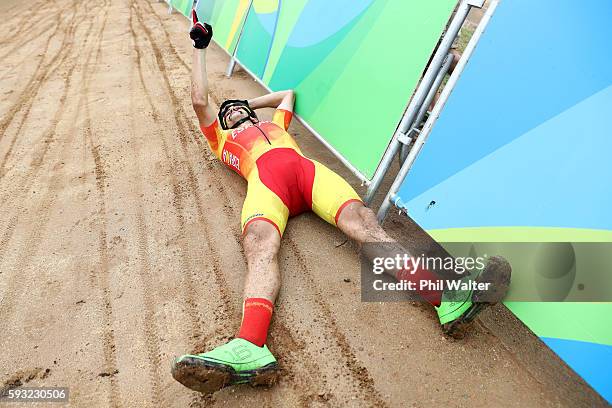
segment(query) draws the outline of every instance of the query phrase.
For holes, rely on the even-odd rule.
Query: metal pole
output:
[[[235,56],[237,52],[247,19],[252,7],[254,0],[251,0],[248,7],[240,30],[235,48],[230,56],[230,61],[226,73],[226,77],[230,78],[236,65],[236,60]]]
[[[431,132],[433,126],[456,84],[491,18],[499,2],[498,0],[492,0],[480,23],[469,42],[457,66],[443,90],[437,103],[426,122],[413,147],[409,153],[390,189],[385,198],[377,214],[379,222],[383,221],[391,205],[396,203],[399,198],[396,194],[412,166],[417,156],[428,137]],[[407,210],[404,205],[400,208]]]
[[[438,74],[417,115],[412,128],[408,131],[408,136],[411,140],[414,132],[419,132],[417,128],[422,121],[438,90],[445,77],[449,70],[454,58],[453,54],[449,53],[445,59],[443,65]],[[400,165],[405,161],[409,152],[409,144],[402,144],[400,151]]]
[[[471,0],[462,0],[462,1],[441,42],[431,62],[414,94],[388,147],[372,179],[364,199],[366,205],[371,203],[385,175],[400,147],[401,143],[398,138],[403,137],[411,127],[418,111],[426,97],[443,63],[444,59],[449,52],[451,46],[466,18],[472,6],[478,2]],[[484,0],[480,0],[480,3],[484,3]]]

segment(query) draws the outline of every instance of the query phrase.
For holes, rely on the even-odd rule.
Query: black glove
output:
[[[193,26],[190,31],[190,37],[193,41],[193,46],[198,49],[202,49],[207,48],[212,38],[213,33],[212,28],[209,24],[205,23],[199,23],[197,15],[195,9],[192,12]]]

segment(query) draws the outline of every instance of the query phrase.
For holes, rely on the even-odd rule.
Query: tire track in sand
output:
[[[147,38],[150,45],[151,45],[157,66],[161,74],[165,89],[173,106],[174,117],[178,130],[179,140],[183,158],[174,157],[173,162],[186,172],[187,178],[187,184],[194,199],[195,207],[198,221],[203,227],[205,240],[212,259],[213,276],[220,295],[223,306],[223,310],[219,312],[224,314],[235,313],[236,309],[231,295],[228,291],[227,281],[221,270],[219,259],[220,259],[219,252],[215,245],[208,226],[209,222],[205,216],[198,184],[192,164],[188,161],[189,155],[187,149],[189,129],[182,119],[180,114],[182,107],[170,83],[165,63],[160,48],[154,39],[155,37],[146,24],[139,8],[133,0],[132,2],[132,8],[135,12],[134,14]],[[165,145],[165,135],[161,131],[161,136],[164,140]]]
[[[14,215],[9,221],[7,227],[5,231],[0,239],[0,265],[3,260],[11,238],[15,228],[17,224],[18,218]],[[0,270],[0,274],[3,272]]]
[[[142,182],[142,172],[140,166],[141,153],[135,141],[136,137],[134,126],[135,105],[133,92],[130,92],[129,125],[130,144],[134,159],[132,164],[135,175],[132,179],[134,184],[134,195],[136,214],[136,233],[138,256],[140,265],[138,271],[143,293],[144,315],[145,324],[143,325],[145,342],[150,363],[149,368],[149,380],[152,392],[151,397],[152,407],[161,401],[165,401],[161,388],[160,359],[159,331],[156,319],[154,295],[155,291],[151,286],[151,282],[156,278],[151,276],[152,270],[149,256],[148,229],[143,210],[144,206],[142,200],[143,193]],[[144,81],[142,77],[140,63],[140,50],[137,44],[133,44],[136,51],[136,58],[142,86],[144,87]],[[135,39],[133,35],[132,12],[130,7],[129,25],[134,43]],[[133,91],[133,67],[130,72],[130,86]]]
[[[41,167],[40,164],[27,173],[26,181],[21,184],[17,194],[13,195],[8,193],[0,204],[0,207],[4,207],[5,202],[10,198],[18,204],[15,212],[10,218],[2,239],[3,245],[2,253],[4,254],[20,217],[26,212],[26,197]],[[55,113],[50,126],[43,133],[43,152],[38,155],[33,162],[40,158],[41,163],[50,146],[50,139],[55,135],[55,131],[58,124],[64,113],[66,101],[72,78],[72,74],[77,64],[73,63],[68,69],[67,73],[64,77],[65,83],[63,90],[58,102],[58,108]],[[62,43],[61,51],[52,59],[55,60],[63,53],[60,63],[64,61],[72,50],[72,46],[64,47],[67,42],[67,38],[73,32],[76,27],[76,8],[73,12],[73,17],[70,28],[66,31]],[[49,65],[41,82],[46,82],[59,66],[59,65],[52,69]],[[9,281],[8,287],[11,288],[11,282]]]
[[[18,192],[14,194],[7,193],[0,202],[0,207],[4,207],[5,203],[10,199],[17,203],[18,207],[11,217],[4,235],[8,237],[6,242],[8,244],[19,218],[25,211],[24,207],[26,202],[25,198],[30,190],[42,166],[45,157],[55,138],[55,131],[65,108],[65,104],[67,96],[68,88],[64,88],[63,92],[59,99],[58,108],[54,115],[50,125],[46,130],[42,132],[41,141],[33,145],[42,144],[42,150],[35,151],[30,167],[26,172],[24,179],[21,183],[13,183],[18,185]],[[50,63],[42,73],[38,89],[40,89],[64,62],[70,54],[73,49],[72,42],[69,40],[78,27],[76,15],[77,15],[76,2],[73,5],[72,20],[69,22],[70,26],[64,31],[64,35],[58,53],[52,58],[52,62],[58,61],[55,67]],[[29,97],[33,99],[38,91]],[[87,36],[91,33],[91,28],[88,29]],[[73,63],[72,68],[71,73],[74,68]],[[57,60],[61,55],[61,59]]]
[[[160,121],[160,116],[154,104],[151,96],[147,88],[143,75],[143,67],[141,61],[141,51],[139,43],[139,37],[134,27],[133,22],[134,9],[130,3],[130,28],[133,42],[136,49],[136,61],[140,85],[152,109],[153,115],[153,120],[156,125],[156,133],[161,143],[161,149],[168,167],[172,194],[172,203],[176,217],[180,237],[186,236],[186,221],[184,213],[185,207],[182,188],[174,169],[179,168],[175,158],[172,155],[162,131],[160,130],[163,126]],[[180,258],[181,268],[184,272],[182,281],[185,288],[181,292],[185,298],[184,302],[186,305],[192,333],[189,337],[189,341],[192,345],[195,344],[194,339],[203,337],[202,328],[204,324],[204,320],[198,306],[196,286],[194,279],[195,274],[193,266],[187,256],[191,252],[191,248],[183,239],[179,239],[178,243],[182,256]]]
[[[0,264],[3,260],[7,249],[20,217],[26,211],[25,206],[25,197],[30,189],[40,168],[40,166],[32,171],[28,172],[25,182],[21,185],[16,196],[8,193],[0,203],[0,207],[4,207],[4,205],[9,198],[14,199],[18,206],[14,214],[10,217],[0,243]],[[56,112],[49,128],[43,132],[43,140],[54,133],[55,129],[60,118],[63,113],[64,105],[67,96],[68,86],[66,86],[63,93],[60,97],[58,110]],[[41,87],[56,70],[59,66],[59,63],[53,70],[49,67],[45,70],[40,82]],[[61,49],[52,60],[53,62],[60,54],[64,53],[60,63],[67,57],[68,53],[62,45]],[[4,300],[6,303],[6,298],[11,292],[13,283],[10,280],[7,284],[7,289]],[[69,28],[65,33],[62,43],[64,45],[71,29]],[[52,39],[51,35],[47,40],[45,48],[47,49]],[[50,144],[45,142],[43,155],[45,154]],[[74,12],[71,24],[75,23],[76,12]]]
[[[48,187],[34,212],[36,216],[31,229],[25,240],[13,269],[14,273],[9,279],[0,307],[0,314],[5,320],[9,318],[15,305],[15,301],[23,297],[24,288],[19,284],[18,279],[23,277],[18,272],[24,269],[40,248],[41,241],[57,197],[55,190],[59,187],[64,173],[63,164],[67,151],[66,146],[70,146],[75,136],[76,131],[72,130],[63,144],[64,148],[58,153]],[[52,123],[50,133],[54,134],[58,124],[62,119],[65,109],[65,102],[72,83],[75,69],[78,65],[76,61],[77,54],[64,75],[65,85],[56,115],[57,120]],[[94,25],[90,25],[84,37],[84,42],[88,41]],[[72,41],[64,49],[67,56],[74,50]],[[79,111],[78,103],[69,123],[74,123]],[[18,215],[26,209],[22,209],[8,225],[16,224]],[[18,297],[15,291],[18,287],[22,287],[22,293]],[[3,238],[7,245],[10,237],[6,238],[6,232]],[[86,62],[80,65],[86,67]],[[14,226],[8,229],[14,231]],[[76,17],[76,11],[72,16]],[[80,25],[76,24],[75,29]]]
[[[42,134],[42,151],[35,152],[35,157],[32,161],[33,166],[26,174],[25,180],[19,185],[19,189],[16,195],[7,194],[2,201],[1,206],[10,198],[19,204],[8,222],[2,240],[0,248],[0,262],[2,262],[10,241],[21,216],[28,212],[26,197],[37,178],[38,174],[42,167],[43,160],[50,148],[55,137],[55,132],[65,109],[65,104],[73,73],[76,63],[72,63],[64,77],[66,85],[62,94],[59,99],[58,108],[50,125]],[[51,60],[55,61],[61,54],[62,57],[54,68],[50,64],[43,73],[42,81],[46,82],[64,62],[73,50],[73,41],[68,41],[78,28],[77,21],[77,4],[73,3],[72,17],[69,28],[65,31],[59,51]],[[1,309],[5,309],[4,313],[10,313],[13,307],[14,298],[13,293],[17,284],[17,276],[8,279]],[[30,257],[36,254],[23,251],[17,265],[26,265]],[[91,26],[86,33],[86,39],[90,35],[92,28]],[[44,217],[36,220],[39,222],[48,221],[48,216],[45,221]],[[27,242],[41,239],[37,238],[27,238]],[[27,248],[29,252],[34,249],[30,244]],[[72,121],[76,121],[76,114]]]
[[[0,39],[0,45],[3,45],[14,40],[16,37],[28,28],[35,26],[40,21],[31,21],[37,16],[40,11],[44,11],[50,3],[56,4],[55,0],[51,1],[39,0],[40,1],[30,5],[23,13],[23,10],[17,10],[12,16],[8,16],[5,21],[9,23],[13,20],[19,18],[11,27],[5,27],[5,32],[9,34]],[[35,10],[32,15],[29,11],[33,9]]]
[[[110,253],[108,245],[107,229],[106,178],[105,166],[100,151],[100,146],[94,143],[94,134],[89,106],[89,90],[90,82],[94,72],[89,69],[83,79],[83,86],[81,90],[81,96],[84,101],[85,124],[84,137],[89,146],[94,163],[94,171],[97,196],[98,216],[98,252],[99,258],[94,280],[102,296],[103,328],[103,350],[107,373],[113,373],[118,372],[117,361],[116,342],[113,327],[113,308],[110,284]],[[116,376],[112,375],[107,377],[110,383],[109,402],[110,407],[121,407],[122,403],[120,390]],[[107,22],[109,2],[104,2],[107,8],[99,31],[95,54],[95,62],[99,59],[103,34]],[[92,55],[93,47],[88,57],[88,64]]]
[[[42,85],[45,74],[49,71],[50,67],[65,50],[66,43],[65,42],[60,46],[58,51],[52,59],[47,65],[45,69],[40,72],[44,62],[44,58],[40,59],[33,75],[24,88],[24,89],[15,101],[4,115],[5,117],[0,122],[0,142],[2,139],[6,130],[13,120],[16,114],[24,103],[34,96],[34,95]],[[75,19],[78,1],[73,1],[72,6],[73,15],[72,16],[72,24],[76,23]],[[45,46],[45,53],[46,53],[52,37],[50,35]],[[62,10],[58,10],[55,15],[55,20],[62,14]]]
[[[32,107],[40,90],[39,86],[35,91],[22,102],[19,110],[22,113],[21,118],[17,124],[8,148],[0,162],[0,180],[2,179],[9,169],[6,169],[6,164],[9,158],[11,157],[13,149],[29,116]],[[58,15],[58,20],[53,30],[50,34],[45,44],[42,55],[46,55],[50,42],[57,32],[61,22]],[[36,76],[42,64],[42,58],[37,67],[33,76]],[[45,80],[49,75],[56,70],[51,71],[46,73],[41,82]],[[34,50],[35,53],[38,50]]]
[[[302,275],[306,278],[309,287],[313,289],[315,293],[315,301],[322,312],[324,319],[324,323],[329,332],[331,332],[337,345],[340,349],[342,353],[342,357],[354,380],[357,384],[356,390],[363,398],[366,401],[377,407],[384,407],[388,406],[380,393],[376,387],[373,379],[366,367],[360,362],[345,335],[337,324],[329,305],[321,294],[321,290],[311,270],[302,253],[292,238],[286,237],[286,241],[289,245],[299,265],[301,271],[306,272]]]
[[[78,7],[78,2],[73,2],[72,7],[72,16],[64,33],[62,40],[57,52],[45,66],[44,58],[40,60],[35,72],[30,79],[24,90],[10,109],[0,126],[4,126],[2,131],[0,131],[0,142],[6,133],[5,131],[15,118],[17,113],[26,108],[17,126],[17,130],[6,154],[2,161],[2,167],[0,167],[0,180],[7,174],[3,168],[16,140],[24,125],[31,108],[41,88],[48,80],[64,63],[73,48],[70,39],[73,38],[79,22],[77,18]],[[31,168],[26,171],[25,180],[21,183],[13,183],[16,184],[27,185],[32,178],[32,173],[36,173],[41,162],[42,163],[48,149],[53,139],[53,132],[57,124],[57,114],[52,120],[51,127],[45,132],[41,138],[43,145],[43,150],[39,152],[31,162]],[[46,54],[53,37],[51,35],[47,40],[45,47]],[[5,204],[10,195],[6,195],[0,203],[0,207]],[[58,109],[62,109],[61,103]],[[57,33],[57,28],[53,34]],[[58,23],[58,28],[61,24],[62,23]],[[44,64],[45,68],[41,69]]]
[[[150,14],[154,16],[158,22],[158,27],[162,29],[164,36],[166,40],[165,44],[168,46],[173,55],[175,55],[180,64],[187,70],[190,71],[190,67],[180,55],[177,51],[166,28],[163,20],[162,19],[153,7],[150,2],[146,1],[145,2],[150,12]]]
[[[60,107],[50,129],[45,133],[44,142],[44,150],[38,154],[33,161],[34,169],[29,175],[29,182],[25,185],[31,185],[42,165],[46,162],[44,159],[55,136],[55,129],[62,118],[67,93],[70,88],[73,72],[76,66],[76,62],[72,62],[67,75],[66,86],[60,100]],[[49,213],[54,204],[56,196],[52,193],[61,180],[62,171],[55,171],[53,175],[47,192],[40,207],[45,211],[37,218],[37,222],[33,232],[33,237],[27,240],[26,248],[32,248],[32,251],[38,248],[38,244],[31,241],[35,240],[40,241],[40,232],[49,219]],[[84,69],[81,84],[81,90],[75,113],[68,122],[75,123],[86,95],[88,85],[91,75],[89,68],[94,49],[91,48],[86,60],[82,65]],[[110,372],[116,371],[116,363],[113,357],[115,349],[112,330],[108,330],[104,333],[105,341],[105,355]],[[67,32],[63,43],[60,49],[64,54],[58,66],[71,54],[74,48],[73,41],[65,42],[66,38],[72,39],[77,28],[83,22],[88,22],[84,19],[80,19],[78,24],[72,26]],[[111,390],[110,401],[112,406],[120,406],[116,381],[111,375]],[[76,128],[71,131],[67,140],[63,144],[64,148],[71,145],[76,133]],[[98,33],[98,53],[100,45],[100,39],[105,26],[108,11],[106,11],[102,25]],[[111,306],[108,300],[108,296],[104,296],[104,309],[106,317]],[[89,41],[90,35],[95,25],[90,23],[85,36],[85,42]],[[33,254],[25,253],[20,263],[25,264]],[[62,158],[58,159],[58,164],[64,162],[65,148],[60,154]],[[112,322],[109,318],[105,318],[107,325]],[[104,284],[102,284],[104,294],[108,295],[108,290],[104,290]],[[73,14],[73,21],[76,21],[76,10]],[[43,77],[48,78],[55,69]],[[73,55],[75,61],[78,57],[78,52]],[[106,263],[103,256],[102,265]],[[29,190],[25,187],[24,191]]]
[[[38,39],[33,39],[30,43],[34,44],[34,48],[18,61],[16,62],[12,62],[12,67],[3,72],[0,76],[0,80],[3,79],[15,70],[20,68],[25,61],[32,59],[32,54],[40,52],[36,46],[43,42],[35,41]],[[16,36],[27,28],[34,26],[38,28],[37,24],[30,23],[28,26],[23,23],[30,17],[26,15],[22,17],[18,25],[18,31],[13,33],[13,29],[10,28],[6,31],[12,33],[3,40],[0,40],[0,46],[1,46],[8,42],[13,41]],[[50,12],[56,11],[53,15],[44,17],[47,20],[53,22],[57,25],[59,14],[57,9],[51,11],[50,7],[51,5],[56,6],[55,0],[48,3],[44,1],[45,8],[49,8]],[[46,33],[47,37],[50,34]],[[5,66],[2,67],[4,70]]]

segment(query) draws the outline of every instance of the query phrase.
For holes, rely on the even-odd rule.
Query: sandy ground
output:
[[[0,39],[0,341],[0,383],[3,388],[22,386],[69,386],[70,405],[82,407],[287,406],[475,406],[604,406],[604,402],[501,305],[486,312],[464,340],[451,340],[441,335],[432,309],[410,303],[372,304],[360,303],[359,262],[354,249],[337,230],[308,213],[289,222],[280,257],[284,281],[271,332],[270,345],[285,370],[280,383],[271,389],[229,388],[206,399],[174,382],[169,372],[171,358],[188,351],[201,351],[222,343],[235,334],[240,321],[241,280],[246,270],[239,235],[239,216],[246,183],[213,159],[202,139],[190,107],[188,22],[179,14],[168,15],[164,3],[136,0],[3,2],[0,11],[3,30]],[[208,55],[214,103],[230,97],[252,97],[264,91],[243,72],[224,78],[227,56],[214,45]],[[290,129],[306,152],[358,184],[305,129],[295,122]],[[404,217],[392,216],[384,227],[406,245],[426,242],[422,232]]]

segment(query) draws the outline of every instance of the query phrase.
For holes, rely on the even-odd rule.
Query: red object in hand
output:
[[[209,24],[199,22],[195,8],[192,11],[192,16],[193,26],[190,31],[190,37],[193,41],[193,45],[195,48],[202,49],[207,48],[212,38],[213,33],[212,28]]]

